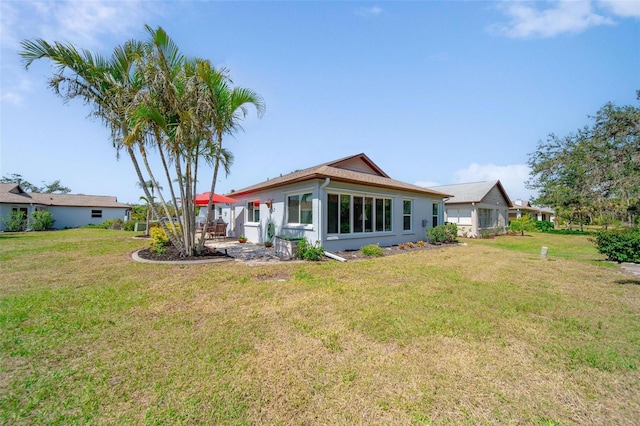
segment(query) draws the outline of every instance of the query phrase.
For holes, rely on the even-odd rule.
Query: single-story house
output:
[[[523,200],[515,200],[513,203],[513,207],[509,211],[509,221],[519,219],[522,215],[527,214],[535,221],[549,221],[551,222],[555,221],[555,211],[551,208],[533,205],[529,201]]]
[[[69,194],[27,193],[16,183],[2,183],[0,187],[0,218],[5,219],[14,211],[20,211],[26,216],[37,210],[47,210],[52,214],[54,221],[54,228],[59,229],[80,227],[92,224],[99,224],[110,219],[120,219],[125,220],[129,219],[130,206],[117,201],[116,197],[108,196]],[[5,231],[4,221],[0,220],[0,231]]]
[[[499,180],[448,185],[432,187],[432,189],[454,195],[445,202],[445,221],[458,225],[458,232],[459,236],[479,237],[486,233],[505,233],[508,225],[508,210],[512,207],[512,203],[504,188]]]
[[[392,179],[369,158],[362,153],[276,177],[246,188],[225,194],[240,201],[228,207],[229,218],[224,211],[222,218],[230,220],[230,235],[236,237],[243,235],[252,243],[262,243],[269,240],[268,229],[272,228],[275,236],[290,237],[303,237],[313,244],[319,244],[327,251],[356,250],[367,244],[390,246],[411,241],[426,240],[426,229],[444,222],[443,203],[448,194]]]

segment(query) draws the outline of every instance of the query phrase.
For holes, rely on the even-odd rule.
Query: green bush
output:
[[[624,262],[640,262],[640,228],[622,228],[624,229],[606,230],[600,230],[595,233],[595,238],[592,239],[596,245],[599,253],[606,255],[608,259],[619,263]]]
[[[136,221],[130,220],[123,222],[122,226],[122,230],[127,231],[134,231],[135,229],[135,225]]]
[[[11,211],[6,219],[1,219],[5,225],[6,230],[12,232],[16,232],[24,230],[26,226],[26,221],[23,212],[19,211]]]
[[[529,215],[524,215],[519,218],[511,221],[509,225],[509,228],[511,232],[521,233],[521,235],[524,235],[524,232],[529,232],[538,230],[536,225]]]
[[[548,232],[554,229],[554,223],[549,221],[536,221],[535,224],[536,228],[542,232]]]
[[[446,223],[446,224],[426,229],[426,236],[428,240],[431,244],[452,243],[457,241],[457,225],[453,223]]]
[[[379,246],[375,244],[371,244],[363,246],[360,250],[362,254],[366,256],[368,256],[379,257],[384,255],[384,250]]]
[[[317,261],[321,260],[324,256],[324,247],[320,246],[318,241],[315,245],[310,243],[307,239],[303,239],[299,241],[296,252],[295,257],[300,259],[313,261]]]
[[[44,231],[53,227],[54,221],[52,213],[48,211],[44,210],[38,210],[34,211],[29,215],[27,223],[27,228],[34,231]]]
[[[159,226],[153,226],[150,230],[150,236],[152,240],[150,247],[151,252],[157,254],[162,254],[166,252],[166,246],[170,244],[170,241],[167,234],[163,228]]]

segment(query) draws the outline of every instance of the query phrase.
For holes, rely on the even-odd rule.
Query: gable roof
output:
[[[227,195],[237,196],[249,194],[264,190],[276,188],[285,185],[316,179],[324,179],[328,178],[334,181],[370,186],[387,189],[398,190],[446,198],[449,194],[392,179],[369,158],[364,153],[360,153],[287,174],[233,192]]]
[[[0,203],[7,204],[33,204],[45,206],[94,207],[117,208],[129,208],[129,205],[118,202],[116,197],[110,196],[83,195],[79,194],[59,194],[37,193],[27,193],[17,184],[0,184]]]
[[[555,210],[549,207],[535,205],[530,203],[530,201],[526,200],[516,200],[513,202],[512,209],[513,211],[518,210],[524,210],[543,213],[548,213],[555,214]]]
[[[453,199],[446,202],[448,204],[458,204],[479,203],[494,187],[498,188],[510,208],[512,203],[504,188],[499,180],[494,181],[487,181],[437,186],[432,188],[436,190],[449,193],[453,195]]]

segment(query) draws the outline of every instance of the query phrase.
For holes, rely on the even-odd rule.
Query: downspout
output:
[[[322,216],[322,204],[323,204],[321,200],[323,191],[329,184],[331,180],[329,177],[325,178],[325,182],[319,187],[318,198],[318,223],[319,231],[318,229],[320,240],[320,245],[322,246],[323,237]]]

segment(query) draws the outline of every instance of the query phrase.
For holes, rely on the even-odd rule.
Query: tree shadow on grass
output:
[[[630,278],[626,279],[616,280],[616,284],[625,285],[640,285],[640,279],[637,279]]]

